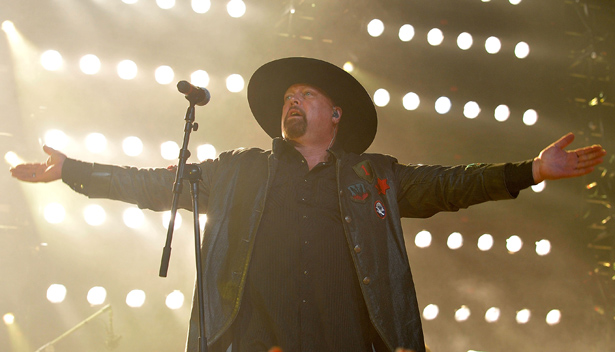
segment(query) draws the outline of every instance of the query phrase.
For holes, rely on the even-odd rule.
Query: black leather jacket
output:
[[[476,164],[452,167],[409,165],[399,164],[393,157],[377,154],[365,154],[359,155],[338,151],[333,153],[336,159],[337,189],[346,238],[372,323],[389,349],[404,347],[420,352],[425,350],[419,310],[400,221],[401,217],[429,217],[440,211],[454,211],[485,201],[515,198],[506,188],[504,168],[506,164]],[[230,328],[240,308],[242,295],[254,242],[271,181],[277,166],[276,151],[283,140],[275,139],[272,151],[245,149],[221,153],[219,158],[201,163],[203,179],[200,185],[200,212],[207,213],[208,217],[202,247],[205,282],[205,313],[209,351],[226,351],[230,340]],[[77,191],[93,198],[109,198],[137,204],[140,207],[159,211],[170,209],[174,172],[166,169],[140,169],[97,164],[89,164],[67,159],[63,171],[63,180]],[[186,351],[197,351],[198,324],[194,306]],[[192,209],[187,183],[179,203],[181,208]]]

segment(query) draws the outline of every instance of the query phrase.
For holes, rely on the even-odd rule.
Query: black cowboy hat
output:
[[[351,75],[342,69],[330,63],[318,59],[297,57],[290,57],[277,60],[267,63],[256,70],[249,81],[247,94],[250,107],[253,114],[257,121],[271,138],[281,137],[281,117],[283,102],[283,97],[287,89],[294,84],[307,84],[312,85],[322,90],[333,100],[335,106],[339,106],[342,110],[342,116],[339,126],[336,141],[344,150],[359,154],[365,151],[371,144],[375,136],[377,128],[377,114],[373,103],[369,95],[361,84]]]

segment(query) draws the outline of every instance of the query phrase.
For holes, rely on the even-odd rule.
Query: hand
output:
[[[62,175],[62,168],[64,160],[67,158],[66,155],[46,145],[43,148],[44,152],[49,155],[48,159],[43,163],[27,163],[18,165],[10,169],[12,176],[22,181],[29,182],[49,182],[61,179]]]
[[[594,167],[602,163],[606,152],[600,145],[593,145],[565,152],[564,148],[573,142],[575,137],[573,133],[569,133],[540,152],[539,156],[534,159],[532,169],[535,182],[539,183],[545,180],[552,180],[564,178],[575,177],[585,175],[593,171]]]

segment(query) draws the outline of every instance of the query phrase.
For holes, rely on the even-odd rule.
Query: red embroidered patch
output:
[[[387,182],[387,178],[383,179],[377,178],[377,183],[375,186],[378,191],[378,194],[381,194],[386,195],[386,191],[390,188]]]

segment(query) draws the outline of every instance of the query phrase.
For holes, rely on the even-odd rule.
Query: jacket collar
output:
[[[284,154],[295,149],[292,145],[282,138],[281,137],[277,137],[272,140],[272,149],[274,157],[278,159]],[[341,159],[345,155],[344,151],[338,143],[334,143],[334,144],[331,148],[327,150],[335,159]]]

